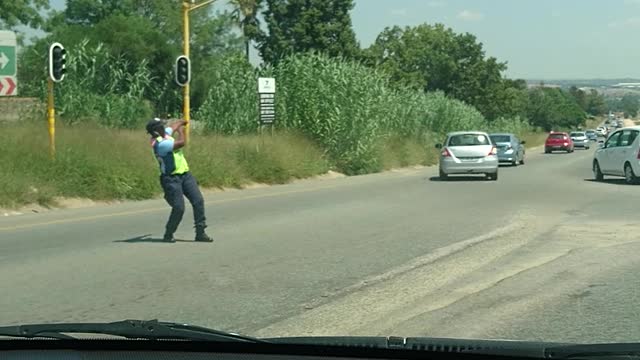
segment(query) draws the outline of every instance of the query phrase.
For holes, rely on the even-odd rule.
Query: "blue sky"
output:
[[[441,22],[459,32],[471,32],[483,43],[488,54],[508,63],[507,75],[511,77],[551,79],[640,77],[640,0],[355,0],[356,7],[351,14],[356,35],[362,46],[369,46],[384,27],[396,25],[402,26]],[[64,0],[51,0],[52,7],[59,8],[64,6]],[[216,8],[221,9],[227,1],[221,0]]]

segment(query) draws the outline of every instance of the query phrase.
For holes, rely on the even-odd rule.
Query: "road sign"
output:
[[[276,83],[274,78],[258,78],[258,93],[261,94],[267,93],[270,94],[275,94],[276,90]]]
[[[6,76],[8,77],[0,77],[0,96],[13,96],[17,95],[15,77],[10,77]]]
[[[259,121],[261,125],[273,124],[275,121],[275,94],[269,93],[263,93],[259,95]]]
[[[275,121],[275,94],[276,84],[274,78],[259,78],[258,81],[259,109],[259,123],[262,125],[272,125]]]
[[[0,31],[0,96],[13,96],[17,95],[17,45],[15,32],[11,31]]]

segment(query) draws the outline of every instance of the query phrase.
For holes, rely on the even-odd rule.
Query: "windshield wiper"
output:
[[[589,358],[591,359],[599,357],[608,358],[615,357],[636,358],[640,358],[640,343],[604,343],[600,344],[581,344],[552,347],[547,348],[546,351],[549,358],[560,359],[584,359]]]
[[[614,343],[592,344],[579,344],[552,342],[543,342],[508,340],[488,340],[466,339],[421,337],[365,337],[346,336],[342,337],[294,337],[270,338],[264,339],[272,343],[280,344],[370,348],[385,349],[394,349],[446,353],[460,353],[485,355],[521,357],[540,359],[584,359],[593,360],[597,358],[603,359],[622,358],[626,360],[640,358],[640,343]]]
[[[66,334],[95,334],[110,335],[134,339],[158,340],[163,339],[176,339],[196,341],[235,342],[262,343],[267,341],[241,335],[192,325],[168,322],[160,322],[156,320],[126,320],[110,323],[65,323],[43,324],[32,324],[0,327],[0,336],[31,338],[78,339]]]
[[[555,343],[505,340],[488,340],[418,337],[352,337],[347,336],[343,337],[302,337],[270,338],[264,339],[272,343],[281,344],[350,347],[422,351],[430,353],[459,353],[485,355],[523,357],[538,359],[546,359],[546,349],[550,347],[560,348],[570,344],[562,343]]]

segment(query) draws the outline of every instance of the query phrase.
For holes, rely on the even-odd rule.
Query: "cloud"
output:
[[[640,17],[631,17],[626,19],[618,20],[613,21],[608,24],[608,27],[613,28],[636,28],[640,27]]]
[[[431,7],[437,8],[439,7],[443,7],[447,4],[445,2],[436,0],[432,0],[427,3],[428,6]]]
[[[390,11],[391,15],[396,16],[407,16],[408,12],[406,8],[401,8],[397,9],[393,9]]]
[[[456,16],[460,19],[467,21],[476,21],[481,20],[485,17],[482,13],[476,12],[469,10],[463,10]]]

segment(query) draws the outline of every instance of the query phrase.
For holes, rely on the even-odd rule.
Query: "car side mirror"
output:
[[[436,143],[435,148],[439,149],[442,148],[442,144],[437,144]]]
[[[520,141],[520,144],[524,144],[522,145],[526,144],[526,141],[522,140],[524,141]]]

